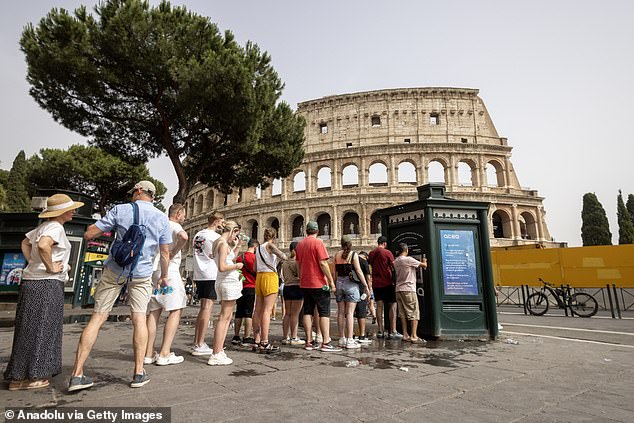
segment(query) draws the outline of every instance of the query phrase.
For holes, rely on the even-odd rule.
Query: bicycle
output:
[[[548,292],[555,298],[558,308],[564,309],[569,308],[573,314],[582,317],[592,317],[598,312],[598,303],[592,295],[585,293],[570,293],[570,288],[556,287],[551,283],[545,281],[539,278],[543,285],[539,292],[532,293],[528,297],[526,306],[530,314],[538,316],[544,315],[549,310],[549,300],[547,294]]]

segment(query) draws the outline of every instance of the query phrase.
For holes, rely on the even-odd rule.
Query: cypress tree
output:
[[[628,197],[628,199],[626,203],[626,207],[633,223],[634,223],[634,194],[629,194]]]
[[[631,217],[623,201],[622,193],[620,189],[617,198],[617,214],[619,229],[619,244],[634,244],[634,225],[632,221]]]
[[[14,160],[8,177],[6,189],[6,211],[11,212],[27,212],[31,211],[31,202],[27,187],[28,167],[24,151],[20,151]]]
[[[594,193],[587,193],[583,196],[582,223],[581,234],[583,246],[608,245],[612,245],[611,239],[612,235],[609,229],[609,225],[605,210]]]

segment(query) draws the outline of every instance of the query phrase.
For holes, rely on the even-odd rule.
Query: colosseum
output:
[[[445,182],[447,196],[455,199],[491,202],[489,213],[491,246],[509,246],[533,243],[554,246],[544,218],[543,199],[536,190],[521,187],[511,161],[511,149],[506,138],[500,137],[477,89],[459,88],[407,88],[382,90],[330,96],[300,103],[297,112],[306,118],[304,157],[302,164],[287,178],[273,181],[267,189],[252,188],[225,195],[201,184],[193,186],[186,202],[188,217],[185,228],[191,236],[206,225],[206,215],[212,210],[219,210],[242,225],[246,236],[261,238],[262,228],[268,226],[278,229],[280,246],[287,247],[291,241],[303,238],[305,223],[310,220],[318,221],[320,237],[331,251],[339,247],[342,234],[351,236],[357,249],[371,249],[381,231],[378,210],[417,199],[417,186],[432,182]]]

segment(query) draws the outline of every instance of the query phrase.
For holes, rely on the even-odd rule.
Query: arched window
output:
[[[281,179],[274,179],[272,183],[272,196],[277,196],[281,195],[282,191],[282,183]]]
[[[416,184],[417,182],[416,167],[410,162],[401,162],[398,166],[398,183],[411,183]]]
[[[317,219],[318,227],[319,231],[318,236],[322,239],[329,239],[332,232],[331,219],[330,215],[328,213],[324,213],[319,215]]]
[[[317,188],[320,189],[330,189],[331,187],[331,169],[328,167],[323,167],[318,171],[317,176]]]
[[[380,216],[378,212],[374,212],[371,216],[370,223],[370,229],[371,235],[378,235],[382,233],[381,222]]]
[[[385,164],[379,162],[372,164],[369,168],[369,185],[384,185],[388,183],[387,174],[387,168]]]
[[[496,210],[492,216],[492,226],[494,238],[511,238],[511,224],[509,215],[505,212],[501,210]]]
[[[535,220],[532,214],[528,212],[524,212],[520,214],[519,219],[521,234],[522,239],[532,240],[536,240],[538,237],[537,225]]]
[[[351,164],[344,167],[342,171],[342,183],[343,187],[351,187],[358,186],[359,182],[358,172],[358,168],[355,164]]]
[[[303,216],[296,216],[292,221],[292,237],[293,241],[299,241],[305,236],[304,227],[304,220]]]
[[[211,189],[207,191],[206,196],[206,210],[210,211],[211,210],[213,209],[214,205],[214,193]]]
[[[294,176],[293,183],[293,192],[305,192],[306,188],[306,177],[304,172],[300,171]]]
[[[199,195],[198,195],[196,203],[196,214],[201,214],[203,210],[203,195],[201,194]]]
[[[275,217],[268,219],[267,226],[268,226],[276,230],[277,234],[278,239],[279,237],[279,231],[280,225],[279,220]]]
[[[257,221],[255,220],[251,220],[247,223],[250,223],[251,230],[250,231],[250,238],[253,239],[258,239],[259,227],[259,225]]]
[[[359,217],[357,213],[353,212],[349,212],[343,215],[342,232],[344,235],[348,235],[354,238],[359,237],[360,233]]]
[[[428,166],[428,182],[439,182],[446,183],[445,176],[445,168],[441,162],[437,161],[431,161]]]
[[[468,163],[464,162],[458,162],[458,177],[459,185],[466,186],[473,186],[472,175],[472,168]]]
[[[491,187],[504,187],[504,176],[503,169],[497,161],[492,161],[486,164],[486,169],[487,185]]]

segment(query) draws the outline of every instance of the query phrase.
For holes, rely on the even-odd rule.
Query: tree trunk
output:
[[[162,144],[172,164],[177,176],[179,184],[177,193],[173,196],[173,203],[179,203],[184,204],[189,190],[189,184],[185,174],[183,166],[178,153],[175,148],[169,133],[169,128],[165,125],[162,135],[161,133]]]

